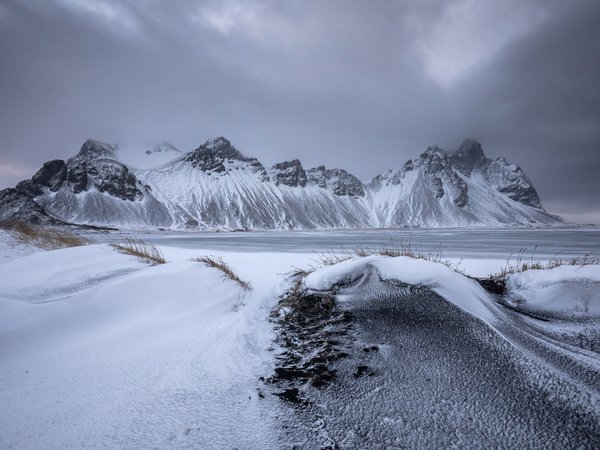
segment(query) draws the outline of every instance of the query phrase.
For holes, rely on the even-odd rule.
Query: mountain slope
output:
[[[486,224],[491,225],[551,225],[561,223],[562,219],[547,213],[542,207],[538,194],[521,169],[502,158],[491,160],[485,157],[480,144],[468,138],[455,152],[448,155],[438,147],[430,147],[417,159],[409,160],[401,169],[389,171],[372,179],[366,186],[371,196],[371,214],[375,220],[375,226],[390,227],[402,225],[417,226],[469,226]]]
[[[480,144],[473,140],[466,140],[457,151],[449,154],[437,147],[430,147],[418,158],[408,161],[400,169],[387,171],[365,184],[343,169],[328,169],[323,166],[305,170],[299,160],[287,161],[266,169],[257,159],[243,155],[226,138],[211,139],[190,153],[183,154],[168,144],[145,148],[120,148],[92,140],[86,141],[77,155],[67,161],[56,160],[46,163],[31,179],[19,183],[14,192],[0,191],[0,219],[26,215],[34,204],[52,217],[72,223],[124,227],[296,229],[425,226],[544,226],[564,223],[560,218],[549,214],[543,209],[537,193],[521,169],[501,158],[493,160],[486,158]]]

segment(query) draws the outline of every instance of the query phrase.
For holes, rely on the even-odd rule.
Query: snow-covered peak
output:
[[[223,137],[216,137],[208,140],[193,152],[196,153],[200,153],[211,156],[216,158],[244,160],[249,159],[233,146],[229,140]]]
[[[185,155],[183,160],[198,169],[210,173],[225,174],[233,170],[248,170],[251,172],[259,174],[261,181],[268,181],[267,171],[262,164],[255,158],[251,158],[244,155],[231,144],[230,141],[222,137],[208,140],[207,142],[195,150]]]
[[[220,137],[212,138],[207,140],[203,145],[205,148],[212,149],[228,148],[232,147],[231,142],[227,139],[221,136]]]

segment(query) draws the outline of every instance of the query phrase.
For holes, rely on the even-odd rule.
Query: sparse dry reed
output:
[[[165,264],[167,261],[161,251],[156,246],[147,243],[141,240],[130,237],[126,237],[122,242],[112,242],[110,245],[119,251],[119,252],[140,258],[154,265]]]
[[[562,266],[574,266],[583,267],[589,265],[596,265],[600,264],[600,259],[587,254],[582,256],[567,258],[562,258],[557,254],[553,256],[550,260],[546,261],[535,260],[534,257],[537,246],[535,246],[529,258],[524,258],[528,248],[521,248],[516,255],[512,254],[507,258],[506,264],[499,273],[492,276],[494,277],[503,278],[507,275],[511,274],[524,272],[528,270],[547,270]]]
[[[66,228],[37,226],[28,224],[21,221],[13,220],[0,223],[0,228],[6,230],[11,236],[13,243],[18,244],[30,245],[47,250],[53,250],[63,248],[82,246],[93,244],[92,240],[74,232]]]
[[[378,255],[392,257],[396,257],[403,256],[415,259],[421,259],[442,264],[459,273],[464,274],[464,272],[460,267],[462,259],[457,263],[453,263],[449,260],[444,258],[441,243],[435,252],[425,251],[422,246],[416,247],[409,241],[399,240],[401,241],[393,241],[389,244],[378,248],[358,247],[351,249],[346,249],[342,248],[337,251],[332,250],[320,254],[312,260],[315,262],[307,268],[295,268],[289,273],[294,277],[302,277],[307,275],[320,267],[328,266],[344,262],[357,257],[365,257],[373,255]]]
[[[203,257],[191,259],[194,261],[199,262],[213,268],[220,270],[226,278],[231,280],[237,283],[243,290],[248,291],[253,290],[250,283],[239,278],[239,277],[227,263],[225,263],[221,257],[209,256],[205,256]]]

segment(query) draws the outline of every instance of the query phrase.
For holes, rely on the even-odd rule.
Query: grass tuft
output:
[[[547,270],[562,266],[575,266],[582,267],[590,265],[600,265],[600,259],[589,254],[571,258],[559,258],[557,254],[547,262],[543,262],[538,260],[534,260],[534,256],[536,248],[535,246],[530,257],[525,258],[526,248],[521,249],[516,256],[510,255],[507,260],[506,264],[500,272],[491,277],[503,278],[510,274],[521,273],[530,270]]]
[[[422,246],[419,248],[412,245],[410,241],[402,241],[392,241],[390,245],[385,245],[379,248],[356,247],[352,249],[341,249],[338,251],[331,250],[320,254],[312,260],[316,263],[306,268],[294,268],[289,274],[295,277],[303,277],[307,275],[320,267],[334,265],[358,257],[365,257],[373,255],[378,255],[392,257],[404,256],[416,259],[421,259],[442,264],[463,275],[465,271],[460,268],[462,260],[455,264],[443,257],[443,253],[441,244],[435,252],[428,252],[423,250]]]
[[[8,232],[12,236],[13,243],[18,244],[30,245],[47,250],[51,250],[88,245],[93,244],[93,241],[74,232],[65,228],[54,228],[30,225],[21,221],[13,220],[1,222],[0,228]]]
[[[250,283],[239,278],[239,277],[227,263],[225,263],[221,257],[209,256],[203,256],[205,257],[195,258],[191,260],[202,263],[209,267],[211,267],[220,270],[226,278],[231,280],[235,282],[244,290],[250,292],[252,288]]]
[[[144,242],[144,241],[130,237],[126,237],[122,242],[112,242],[110,245],[122,253],[138,257],[154,265],[165,264],[167,261],[161,251],[156,246]]]

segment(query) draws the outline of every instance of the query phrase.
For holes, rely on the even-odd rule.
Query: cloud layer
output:
[[[210,137],[224,134],[242,150],[269,164],[298,156],[306,166],[321,164],[344,167],[365,180],[389,168],[396,168],[434,143],[452,151],[468,135],[479,139],[490,157],[502,156],[521,165],[537,187],[547,209],[574,219],[600,222],[600,59],[598,55],[600,2],[544,0],[483,2],[474,0],[428,1],[228,1],[5,0],[0,6],[0,169],[0,188],[23,178],[24,167],[33,171],[47,159],[72,156],[87,136],[115,143],[167,139],[183,150],[191,150]]]

